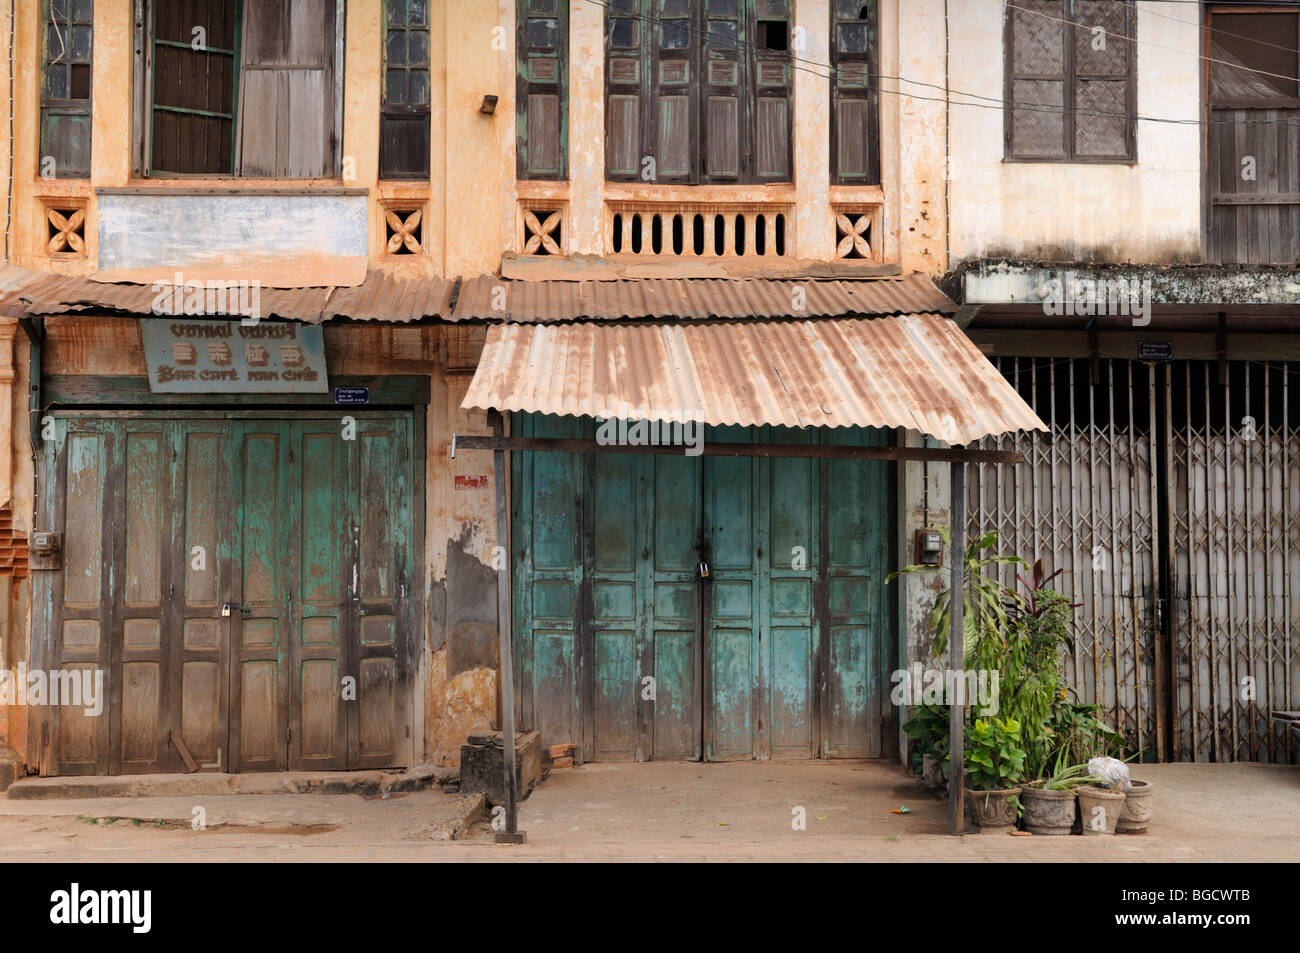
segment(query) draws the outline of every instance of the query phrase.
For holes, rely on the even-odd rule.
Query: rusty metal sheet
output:
[[[938,314],[922,313],[881,318],[681,324],[504,324],[489,328],[484,351],[461,407],[583,416],[745,425],[905,427],[953,444],[966,444],[981,437],[1024,430],[1047,430],[1046,426],[953,322]]]
[[[502,321],[532,323],[617,319],[725,319],[820,318],[858,315],[875,316],[925,312],[954,313],[957,306],[924,275],[845,280],[693,279],[665,279],[512,281],[489,275],[464,279],[457,295],[455,279],[401,276],[374,270],[356,287],[259,288],[258,305],[260,316],[315,323],[336,318],[403,323],[427,319],[458,321]],[[153,315],[160,285],[124,282],[112,283],[88,277],[29,272],[7,289],[0,285],[0,313],[53,315],[88,312]]]
[[[444,318],[449,314],[455,281],[450,279],[400,277],[373,270],[359,287],[318,287],[293,289],[259,288],[258,309],[260,316],[315,323],[339,317],[357,320],[406,323],[427,318]],[[106,283],[87,278],[31,272],[29,277],[0,296],[0,313],[16,316],[31,314],[54,315],[84,312],[106,312],[145,316],[154,314],[160,293],[168,297],[171,286],[130,283]]]
[[[491,320],[538,323],[577,320],[689,318],[752,318],[872,316],[926,312],[955,313],[958,305],[940,291],[928,277],[918,273],[904,276],[846,280],[774,280],[770,279],[644,278],[622,280],[550,281],[509,281],[489,275],[464,280],[452,320]]]

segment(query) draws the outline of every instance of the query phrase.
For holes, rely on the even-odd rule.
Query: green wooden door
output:
[[[819,547],[817,460],[708,457],[705,468],[705,523],[713,569],[705,585],[708,595],[707,635],[706,740],[709,760],[816,757],[818,732],[817,671],[819,631],[815,597]],[[721,427],[707,436],[712,441],[810,443],[816,435],[797,431]]]
[[[336,414],[305,414],[291,421],[252,414],[233,421],[220,415],[58,416],[43,447],[40,522],[65,533],[63,568],[35,575],[39,661],[46,669],[103,673],[106,695],[102,716],[90,716],[79,707],[49,706],[38,715],[43,771],[64,774],[183,771],[175,734],[203,770],[331,769],[399,766],[411,761],[409,634],[414,628],[412,495],[415,491],[411,414],[358,415],[354,439],[344,438]]]
[[[854,461],[615,454],[514,454],[514,619],[521,726],[541,730],[544,744],[577,741],[592,760],[880,757],[888,618],[883,608],[889,505],[885,464]],[[877,434],[716,428],[706,438],[714,441],[879,443]],[[591,437],[589,421],[522,415],[515,426],[522,436]],[[696,573],[701,559],[710,565],[707,578]]]

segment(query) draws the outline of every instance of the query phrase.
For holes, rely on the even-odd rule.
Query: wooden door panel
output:
[[[410,760],[406,694],[409,677],[407,669],[407,641],[412,623],[411,595],[412,535],[411,500],[414,476],[411,466],[412,418],[404,416],[359,419],[357,439],[352,447],[349,482],[352,489],[346,512],[351,514],[353,550],[349,628],[348,669],[357,680],[357,698],[348,717],[348,765],[353,768],[402,766]]]
[[[50,573],[50,646],[46,668],[68,678],[102,678],[102,712],[96,717],[83,706],[50,704],[41,710],[37,731],[42,774],[79,775],[108,773],[111,757],[111,723],[118,710],[111,672],[113,616],[112,538],[104,532],[116,497],[111,474],[117,442],[115,428],[101,421],[57,419],[55,441],[47,443],[47,504],[53,508],[52,525],[62,528],[65,541],[62,572]]]
[[[291,501],[289,563],[292,583],[289,599],[289,637],[292,642],[290,716],[291,724],[290,767],[294,769],[339,769],[347,767],[347,722],[345,692],[347,621],[345,613],[346,546],[349,536],[345,506],[347,441],[343,440],[338,421],[323,420],[293,423],[288,480]]]
[[[232,650],[231,713],[230,739],[232,771],[282,770],[287,767],[288,654],[290,647],[288,588],[290,567],[285,557],[288,550],[288,424],[255,421],[236,426],[237,469],[235,499],[239,500],[236,557],[239,575],[232,616],[237,634]]]
[[[231,633],[239,613],[222,617],[221,604],[233,600],[231,473],[232,448],[230,423],[223,421],[176,421],[172,438],[174,469],[172,500],[178,511],[173,523],[175,591],[169,614],[171,657],[175,660],[171,679],[171,723],[201,770],[228,770],[231,744],[228,736],[230,651]]]

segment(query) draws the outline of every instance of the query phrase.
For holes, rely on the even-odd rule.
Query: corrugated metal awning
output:
[[[729,319],[799,317],[810,318],[928,312],[954,313],[958,306],[925,275],[917,273],[899,277],[824,280],[806,279],[657,278],[569,281],[506,281],[489,275],[464,280],[453,319],[541,323],[578,320],[712,318]]]
[[[857,319],[665,324],[512,324],[491,327],[475,374],[461,407],[468,409],[537,412],[561,415],[745,425],[905,427],[952,444],[966,444],[984,436],[1048,428],[954,323],[939,314],[923,313],[873,319]]]
[[[812,318],[928,312],[955,313],[957,306],[924,275],[854,279],[650,278],[607,280],[510,280],[488,275],[459,279],[401,275],[373,269],[356,287],[259,288],[259,316],[314,323],[335,319],[405,323],[424,320],[547,323],[583,320],[766,319],[795,316]],[[158,294],[152,284],[101,281],[91,276],[67,276],[11,267],[0,279],[0,315],[21,316],[103,313],[137,316],[151,316]]]

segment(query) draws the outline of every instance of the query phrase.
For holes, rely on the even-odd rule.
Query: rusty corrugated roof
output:
[[[576,323],[560,325],[508,324],[490,327],[481,359],[461,407],[580,416],[747,425],[907,427],[951,444],[965,444],[985,436],[1021,430],[1047,430],[1045,425],[953,322],[935,313],[864,319],[665,324]]]
[[[315,323],[336,318],[401,323],[423,320],[547,323],[581,320],[752,319],[838,317],[852,315],[880,316],[918,312],[954,313],[957,306],[924,275],[853,279],[718,279],[714,278],[520,281],[488,275],[464,279],[457,295],[455,279],[398,276],[374,269],[358,287],[259,288],[260,316]],[[100,282],[91,278],[12,269],[11,281],[0,278],[0,313],[16,316],[105,312],[129,315],[151,316],[157,295],[152,284]]]
[[[726,319],[800,317],[837,317],[849,315],[885,315],[924,312],[954,313],[958,307],[926,276],[920,273],[897,277],[832,280],[665,278],[570,281],[507,281],[490,275],[464,280],[453,319],[541,323],[577,320],[704,318]]]
[[[320,287],[288,289],[261,287],[258,292],[260,316],[314,323],[339,317],[390,322],[408,322],[428,318],[445,318],[449,313],[455,281],[450,279],[400,277],[372,270],[361,285],[353,287]],[[135,315],[151,315],[157,295],[152,285],[129,283],[107,283],[81,277],[29,272],[32,277],[18,283],[0,297],[0,312],[12,316],[37,315],[57,315],[89,311],[102,311]]]

